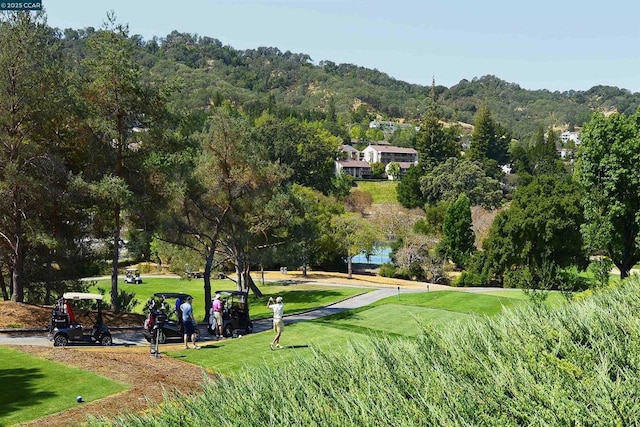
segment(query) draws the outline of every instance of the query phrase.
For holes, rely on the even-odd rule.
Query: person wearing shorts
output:
[[[185,349],[189,349],[188,342],[190,336],[192,343],[194,349],[199,349],[200,347],[196,345],[196,337],[194,333],[195,329],[195,320],[191,303],[192,303],[192,297],[190,296],[186,298],[186,300],[180,307],[182,314],[182,318],[184,330],[184,341]]]
[[[216,294],[212,306],[213,313],[215,321],[217,325],[217,332],[219,337],[222,338],[223,336],[223,305],[219,294]]]

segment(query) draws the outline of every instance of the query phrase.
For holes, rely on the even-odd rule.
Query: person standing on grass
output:
[[[270,345],[271,350],[274,350],[274,345],[276,349],[277,348],[281,348],[280,341],[281,334],[284,326],[283,317],[284,305],[282,301],[282,297],[278,296],[275,300],[275,305],[273,299],[274,298],[270,297],[267,303],[267,307],[273,311],[273,323],[274,331],[276,335]]]
[[[189,349],[188,343],[189,335],[191,338],[194,349],[199,349],[200,347],[196,345],[196,335],[194,334],[196,322],[193,313],[192,304],[192,297],[188,296],[185,301],[180,307],[182,314],[182,318],[184,330],[184,339],[185,349]]]
[[[213,302],[212,307],[215,322],[217,326],[217,334],[219,338],[223,338],[223,304],[219,294],[216,294]]]

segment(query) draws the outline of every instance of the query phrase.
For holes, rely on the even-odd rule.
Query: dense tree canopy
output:
[[[584,190],[584,207],[585,223],[582,229],[588,247],[593,251],[610,257],[620,272],[622,278],[626,277],[631,269],[640,259],[640,248],[638,241],[640,233],[640,139],[640,111],[628,117],[623,114],[614,114],[608,117],[598,112],[582,130],[582,144],[579,149],[576,170],[577,177]]]
[[[537,204],[577,222],[562,179],[565,168],[554,151],[558,136],[552,129],[581,126],[591,109],[607,108],[633,115],[596,115],[584,130],[577,175],[584,189],[585,224],[582,231],[591,252],[610,256],[625,276],[638,259],[638,194],[637,159],[639,95],[601,85],[585,92],[528,91],[490,75],[461,82],[450,89],[433,84],[430,93],[422,86],[398,81],[385,74],[354,65],[320,61],[316,66],[308,54],[285,52],[270,46],[240,51],[211,37],[178,32],[146,41],[141,36],[133,35],[109,13],[105,27],[57,31],[47,27],[43,12],[11,12],[0,16],[0,93],[0,287],[5,298],[24,299],[26,293],[51,295],[55,281],[74,276],[73,262],[90,246],[111,251],[112,301],[117,308],[117,277],[123,233],[135,240],[135,256],[146,256],[151,235],[183,245],[198,254],[209,272],[219,262],[234,262],[245,283],[247,267],[256,262],[315,264],[351,256],[337,230],[356,221],[335,221],[345,202],[358,212],[370,211],[370,195],[352,192],[352,178],[333,174],[337,146],[348,140],[350,129],[362,141],[384,138],[419,151],[420,161],[397,184],[398,199],[404,207],[425,208],[426,220],[418,221],[415,249],[436,268],[432,248],[436,239],[453,231],[444,214],[464,192],[471,204],[496,209],[516,184],[522,190],[506,214],[499,217],[484,256],[500,267],[567,263],[554,252],[538,255],[538,242],[511,252],[512,243],[534,238],[523,231],[527,226],[546,239],[549,227],[562,236],[571,225],[553,221],[531,207]],[[404,122],[395,133],[368,128],[370,119]],[[498,165],[508,163],[511,154],[519,179],[504,179]],[[458,121],[476,124],[472,135],[456,125]],[[579,262],[575,246],[561,248]],[[407,251],[407,266],[415,262],[414,251]],[[376,164],[373,171],[381,177],[384,164]],[[471,143],[463,157],[458,156],[470,137]],[[543,180],[558,180],[557,191]],[[542,187],[554,204],[536,192]],[[172,81],[171,91],[162,81]]]
[[[504,274],[515,269],[527,268],[533,275],[535,281],[546,264],[564,268],[571,265],[585,266],[586,262],[583,250],[583,242],[579,231],[583,218],[580,202],[582,193],[577,183],[564,181],[555,176],[539,176],[528,185],[517,190],[514,199],[508,208],[497,216],[483,245],[484,253],[483,273],[488,277],[502,278]]]
[[[63,109],[68,99],[64,86],[58,84],[67,80],[59,43],[45,23],[41,14],[32,15],[28,12],[10,12],[0,23],[0,67],[3,71],[0,77],[0,266],[10,267],[11,281],[13,286],[11,298],[15,301],[23,302],[26,279],[25,262],[41,244],[55,250],[55,240],[61,237],[51,229],[65,219],[58,215],[64,215],[64,196],[55,201],[53,194],[61,195],[65,193],[67,168],[65,157],[65,137],[70,126]],[[3,282],[3,293],[7,296]]]
[[[453,261],[458,266],[463,266],[468,258],[475,249],[474,245],[475,237],[472,229],[471,208],[469,199],[463,192],[457,199],[449,205],[444,220],[442,238],[438,246],[438,251],[445,259]]]
[[[488,208],[495,208],[503,202],[503,193],[498,181],[486,175],[483,169],[478,163],[464,159],[450,158],[447,161],[436,167],[428,173],[421,179],[420,186],[423,196],[428,204],[434,205],[442,201],[454,201],[462,192],[467,195],[472,205],[478,205]]]

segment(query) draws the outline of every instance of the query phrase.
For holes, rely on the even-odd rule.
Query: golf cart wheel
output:
[[[249,322],[245,329],[245,334],[249,334],[253,332],[253,326],[252,322]]]
[[[63,334],[59,334],[54,337],[54,346],[57,347],[63,347],[67,345],[69,340],[67,336]]]
[[[193,338],[196,342],[197,341],[200,339],[200,331],[196,328],[193,333]]]
[[[114,343],[110,334],[105,334],[107,335],[103,335],[100,340],[100,344],[103,346],[110,346]]]
[[[166,342],[166,335],[161,329],[158,334],[158,343],[161,344],[165,344]]]
[[[223,332],[223,336],[228,337],[232,337],[233,333],[233,330],[231,324],[228,324],[224,327]]]

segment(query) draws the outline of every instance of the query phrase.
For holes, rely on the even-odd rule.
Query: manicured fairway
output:
[[[417,336],[421,329],[421,325],[426,324],[436,327],[466,320],[470,314],[453,311],[434,309],[424,307],[392,304],[388,304],[357,312],[348,318],[325,321],[326,325],[363,333],[395,334],[405,336]]]
[[[495,295],[454,291],[431,292],[403,294],[399,297],[390,297],[365,307],[347,311],[312,321],[296,323],[286,326],[282,338],[284,349],[276,351],[269,350],[269,343],[273,337],[272,332],[264,332],[212,343],[199,350],[170,350],[169,355],[226,375],[232,375],[246,366],[252,367],[276,364],[299,357],[311,357],[313,349],[338,352],[350,342],[367,338],[372,335],[388,336],[412,339],[419,334],[424,324],[435,328],[447,327],[475,316],[499,314],[505,308],[528,303],[526,299],[521,297],[522,292],[500,291]]]
[[[258,319],[271,316],[271,312],[265,305],[270,296],[283,296],[288,314],[297,313],[324,306],[329,305],[355,295],[366,292],[370,292],[372,288],[342,287],[299,284],[293,285],[267,282],[263,285],[258,285],[264,296],[257,299],[252,293],[249,297],[250,313],[252,319]],[[119,284],[119,288],[131,292],[135,292],[137,298],[140,303],[133,309],[137,313],[142,313],[145,303],[155,292],[180,292],[189,294],[194,297],[193,305],[196,318],[204,318],[204,292],[202,279],[187,280],[176,278],[144,278],[144,284]],[[228,280],[214,280],[211,285],[212,291],[221,290],[235,290],[235,283]],[[111,300],[108,296],[111,284],[109,280],[100,280],[89,290],[96,293],[99,287],[105,289],[107,294],[106,299]]]
[[[446,328],[476,316],[495,316],[510,307],[529,303],[521,291],[498,290],[487,292],[436,291],[417,293],[406,293],[381,300],[367,306],[311,321],[287,324],[281,340],[283,348],[275,351],[270,350],[269,344],[273,336],[271,331],[247,335],[242,337],[206,343],[201,350],[182,350],[179,345],[161,346],[161,352],[166,356],[201,366],[209,371],[234,376],[247,367],[283,366],[300,358],[310,358],[317,351],[340,353],[352,343],[375,336],[384,336],[400,339],[414,339],[425,325],[436,328]],[[90,373],[27,355],[12,349],[0,348],[0,409],[0,425],[12,424],[42,417],[77,405],[74,398],[81,394],[87,402],[124,390],[125,386]],[[287,314],[323,306],[369,290],[364,288],[269,283],[260,286],[266,297],[251,300],[252,317],[265,317],[271,314],[264,306],[269,295],[282,295],[287,305]],[[196,296],[196,309],[204,307],[200,299],[202,283],[198,280],[151,278],[141,285],[121,285],[122,289],[135,290],[142,301],[157,291],[182,291]],[[562,297],[555,292],[547,300],[548,305],[560,303]],[[227,287],[225,281],[214,283],[214,290]],[[107,280],[101,286],[109,285]]]
[[[17,350],[0,347],[0,358],[2,362],[0,366],[0,425],[10,425],[40,418],[79,405],[76,401],[76,396],[82,396],[86,403],[127,389],[125,385],[106,379],[90,372],[70,367],[26,354]]]
[[[354,332],[329,327],[313,322],[303,322],[285,326],[281,341],[283,348],[275,351],[270,351],[269,344],[273,337],[272,332],[264,332],[212,343],[198,350],[191,350],[168,351],[168,355],[190,363],[200,365],[212,371],[219,372],[225,375],[232,375],[247,366],[252,367],[268,365],[278,365],[285,361],[291,361],[299,357],[311,357],[313,349],[319,349],[339,352],[348,342],[362,338],[362,334]]]

